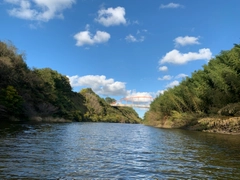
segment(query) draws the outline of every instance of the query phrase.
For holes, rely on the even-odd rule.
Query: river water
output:
[[[60,124],[0,124],[0,179],[240,179],[240,136],[215,134],[177,130],[160,129],[137,124],[94,123],[64,123]]]

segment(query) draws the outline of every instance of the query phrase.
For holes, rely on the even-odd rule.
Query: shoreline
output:
[[[182,129],[192,131],[196,131],[210,133],[224,134],[235,135],[240,135],[240,117],[207,117],[203,118],[199,118],[195,120],[193,124],[189,123],[182,124],[184,123],[181,120],[177,120],[173,121],[169,119],[162,121],[157,121],[150,123],[143,123],[146,125],[152,126],[157,128],[168,129]]]
[[[132,122],[134,123],[128,122],[124,122],[118,121],[120,122],[104,121],[94,121],[90,119],[83,121],[74,121],[67,119],[66,119],[59,117],[52,117],[50,116],[46,117],[34,116],[30,117],[25,120],[22,120],[18,118],[12,116],[8,118],[7,118],[1,122],[5,122],[9,123],[13,122],[17,122],[22,123],[20,122],[39,123],[64,123],[81,122],[92,122],[101,123],[99,122],[106,123],[116,123],[133,124],[142,124],[139,122]]]
[[[190,121],[189,121],[178,119],[171,120],[171,117],[161,121],[143,122],[142,124],[158,128],[167,129],[182,129],[192,131],[196,131],[210,133],[224,134],[233,135],[240,135],[240,117],[210,117],[198,118],[194,120]],[[63,119],[65,118],[53,117],[43,117],[35,116],[30,118],[25,122],[48,123],[70,123],[74,121]],[[12,117],[11,117],[9,122],[20,122],[22,121],[16,118]]]

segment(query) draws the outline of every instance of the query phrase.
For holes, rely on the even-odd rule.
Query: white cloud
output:
[[[145,38],[144,36],[139,37],[138,39],[132,35],[130,33],[129,35],[125,37],[125,40],[128,42],[142,42],[146,39]]]
[[[197,60],[207,60],[211,59],[212,55],[212,52],[207,48],[202,48],[204,49],[200,49],[198,53],[196,52],[181,53],[177,50],[175,49],[167,53],[166,54],[159,62],[160,64],[167,63],[180,64],[184,64],[190,61]]]
[[[175,3],[170,3],[165,5],[163,4],[162,3],[160,7],[161,9],[168,8],[181,8],[185,6]]]
[[[168,67],[166,66],[161,66],[160,68],[159,66],[159,71],[167,71],[168,69]]]
[[[179,81],[176,80],[166,85],[166,88],[171,88],[175,86],[179,85]]]
[[[97,75],[88,75],[80,77],[76,75],[74,76],[68,77],[70,81],[71,86],[74,87],[83,86],[91,88],[96,93],[101,95],[105,95],[110,96],[110,95],[117,96],[127,95],[128,92],[127,91],[125,87],[125,83],[124,82],[114,81],[114,79],[110,78],[111,79],[106,79],[106,76],[102,75],[101,76]]]
[[[134,36],[130,34],[131,35],[126,36],[125,40],[129,42],[136,42],[137,40]]]
[[[75,0],[27,0],[5,0],[5,2],[9,3],[17,7],[8,10],[8,13],[12,16],[23,19],[30,20],[43,21],[47,22],[51,19],[58,18],[62,18],[64,17],[62,13],[63,9],[69,8],[77,1]]]
[[[149,31],[147,29],[143,29],[141,30],[137,30],[137,33],[135,34],[139,34],[143,32],[143,33],[147,33]]]
[[[188,75],[181,73],[182,74],[178,74],[175,78],[176,79],[184,78],[188,76]]]
[[[87,29],[86,31],[82,31],[74,35],[74,37],[77,41],[76,45],[79,46],[87,45],[91,45],[103,43],[107,42],[110,38],[111,37],[109,33],[101,31],[97,31],[95,35],[93,36]],[[86,27],[89,28],[89,26]]]
[[[168,90],[166,89],[162,90],[158,90],[155,94],[155,97],[157,97],[163,94],[164,94],[165,90],[166,91]]]
[[[88,24],[86,24],[85,28],[88,32],[90,29],[90,25]]]
[[[196,44],[200,44],[198,40],[199,40],[199,37],[194,37],[186,36],[184,37],[180,36],[174,39],[175,45],[176,47],[180,45],[183,46]]]
[[[158,96],[164,93],[166,90],[158,90],[156,94],[156,96]]]
[[[108,27],[109,26],[113,26],[122,24],[126,24],[127,23],[125,17],[125,8],[121,7],[118,7],[114,8],[102,9],[98,11],[98,16],[95,20],[101,24]]]
[[[139,22],[140,21],[136,20],[131,23],[135,24],[139,24]]]
[[[131,93],[127,95],[123,100],[128,102],[145,103],[150,103],[153,99],[152,95],[150,94],[152,93],[146,92],[129,92]]]
[[[158,78],[158,80],[170,80],[174,77],[173,76],[167,75],[163,76],[162,78]]]

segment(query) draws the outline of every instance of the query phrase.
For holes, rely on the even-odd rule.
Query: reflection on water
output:
[[[176,130],[166,130],[140,125],[105,123],[66,123],[62,124],[1,124],[0,133],[0,179],[22,179],[26,178],[37,179],[91,179],[95,178],[124,179],[205,179],[240,179],[240,136],[224,135]]]

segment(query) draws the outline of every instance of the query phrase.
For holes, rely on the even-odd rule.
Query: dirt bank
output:
[[[146,125],[152,126],[160,128],[161,128],[182,129],[205,132],[216,133],[229,134],[240,135],[240,117],[204,117],[206,118],[201,118],[189,121],[177,120],[175,119],[173,122],[170,118],[164,120],[151,122],[146,123]]]

